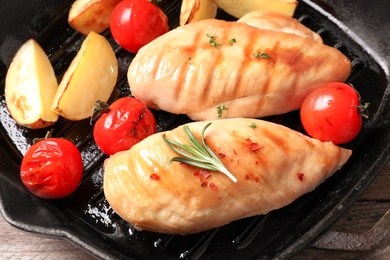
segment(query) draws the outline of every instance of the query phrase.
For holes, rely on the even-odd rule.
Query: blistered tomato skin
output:
[[[165,33],[169,30],[168,19],[164,12],[156,5],[146,0],[123,0],[114,8],[110,22],[110,29],[113,37],[118,44],[123,48],[133,53],[137,53],[139,49],[161,35]]]
[[[300,111],[302,125],[307,133],[312,137],[324,141],[329,141],[335,144],[342,144],[352,141],[360,132],[362,125],[362,116],[359,109],[361,106],[359,96],[355,89],[351,86],[347,84],[339,82],[332,82],[324,85],[314,90],[305,98]]]
[[[95,124],[93,134],[95,142],[104,153],[108,155],[112,155],[120,151],[128,150],[134,145],[150,135],[156,133],[156,121],[151,111],[138,99],[131,97],[123,97],[111,104],[107,113],[102,114]]]
[[[66,197],[75,191],[81,180],[83,172],[83,165],[81,155],[77,147],[72,142],[62,138],[46,138],[32,145],[26,153],[22,161],[20,173],[22,181],[27,188],[29,190],[38,197],[46,199],[54,199]]]

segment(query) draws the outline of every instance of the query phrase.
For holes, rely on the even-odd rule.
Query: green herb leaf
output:
[[[236,38],[233,38],[229,40],[228,43],[230,45],[231,45],[236,42]]]
[[[254,53],[253,56],[257,58],[270,58],[270,55],[264,52],[260,52],[262,53]]]
[[[209,39],[209,44],[214,47],[217,47],[221,45],[221,44],[216,42],[215,39],[215,34],[212,35],[207,33],[206,35]]]
[[[224,105],[220,105],[222,106],[217,106],[218,119],[219,118],[223,117],[222,116],[222,114],[224,110],[228,110],[228,108]]]
[[[188,126],[184,126],[183,128],[191,145],[181,144],[176,141],[172,140],[166,138],[164,134],[162,135],[164,140],[173,151],[182,156],[183,157],[175,157],[171,158],[170,163],[174,161],[183,163],[204,169],[214,171],[218,171],[228,176],[233,182],[237,182],[237,180],[226,168],[222,162],[215,154],[206,143],[204,137],[205,130],[211,125],[211,121],[210,123],[206,124],[201,133],[201,142],[199,142],[191,131]]]

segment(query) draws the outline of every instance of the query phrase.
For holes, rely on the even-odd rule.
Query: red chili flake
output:
[[[218,190],[218,186],[213,183],[210,183],[209,186],[211,190],[216,191]]]
[[[261,149],[265,146],[259,145],[259,144],[254,142],[249,138],[247,138],[246,141],[249,142],[248,146],[251,151],[256,151]]]
[[[201,187],[207,187],[208,186],[208,182],[206,181],[201,183]]]
[[[235,149],[233,149],[233,153],[236,155],[237,155],[237,151],[236,153]]]
[[[203,178],[200,174],[199,172],[196,172],[192,174],[196,177],[198,177],[198,180],[201,182],[203,182]]]
[[[196,177],[198,177],[199,181],[202,183],[212,175],[208,170],[202,169],[199,171],[192,174]]]
[[[199,171],[200,176],[201,174],[203,178],[206,179],[210,177],[211,175],[211,174],[208,170],[202,169]]]
[[[154,173],[152,174],[148,177],[152,180],[160,180],[160,176]]]
[[[256,183],[259,182],[259,177],[256,176],[254,179]]]
[[[226,156],[226,154],[222,153],[217,154],[222,158],[225,158]]]
[[[251,145],[250,143],[250,148],[252,151],[256,151],[261,149],[264,147],[261,145],[256,144],[258,143],[252,143]]]
[[[297,174],[298,179],[301,181],[303,181],[304,174],[299,172]]]
[[[208,170],[202,169],[199,171],[192,174],[197,177],[202,181],[205,179],[209,178],[211,175],[211,174]]]
[[[250,180],[250,176],[248,174],[243,177],[245,178],[243,179]]]

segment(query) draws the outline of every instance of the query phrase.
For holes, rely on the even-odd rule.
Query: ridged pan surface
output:
[[[388,159],[390,150],[389,119],[390,104],[389,97],[389,67],[386,60],[390,60],[390,51],[384,44],[389,41],[390,22],[387,13],[389,5],[385,0],[376,6],[365,6],[367,1],[300,1],[295,16],[300,21],[321,35],[325,43],[339,49],[353,61],[353,71],[348,81],[356,87],[366,102],[370,102],[370,119],[366,120],[359,136],[346,146],[355,152],[344,168],[312,192],[300,198],[290,205],[267,215],[240,220],[219,228],[193,235],[166,235],[136,230],[112,211],[106,201],[102,190],[103,164],[105,157],[93,142],[92,127],[88,120],[73,122],[62,119],[53,126],[55,136],[66,137],[75,143],[82,153],[85,170],[81,185],[73,195],[60,200],[41,200],[28,192],[19,179],[19,166],[23,155],[34,138],[44,136],[47,130],[30,130],[16,125],[9,115],[4,98],[4,82],[7,69],[16,50],[29,38],[35,38],[48,54],[59,80],[76,54],[84,37],[69,27],[66,16],[73,1],[52,1],[44,0],[26,1],[16,0],[0,2],[0,113],[0,198],[1,212],[9,223],[21,229],[42,234],[64,237],[100,258],[141,259],[281,259],[290,257],[301,250],[326,229],[349,207],[372,181]],[[111,100],[131,93],[126,78],[127,68],[134,56],[119,48],[108,31],[102,34],[108,38],[114,49],[119,61],[119,80]],[[160,131],[173,128],[190,120],[184,116],[154,111]],[[164,0],[157,3],[168,15],[171,28],[177,27],[181,1]],[[265,118],[301,130],[298,111],[287,115]],[[224,19],[233,19],[221,11],[217,17]],[[368,18],[374,11],[376,15],[374,19]]]

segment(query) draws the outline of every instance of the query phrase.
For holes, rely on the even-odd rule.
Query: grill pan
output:
[[[300,1],[294,17],[322,36],[325,43],[340,50],[352,60],[353,70],[348,82],[353,84],[365,101],[370,103],[370,118],[366,120],[359,136],[345,147],[353,149],[353,156],[342,169],[312,192],[305,195],[286,207],[268,214],[236,221],[228,225],[193,235],[167,235],[145,231],[139,232],[112,211],[106,201],[102,190],[103,162],[106,157],[99,150],[93,141],[92,128],[88,120],[71,122],[61,119],[53,127],[55,136],[66,137],[75,143],[82,153],[85,170],[83,180],[76,192],[67,198],[56,200],[42,200],[28,192],[19,179],[19,167],[22,157],[34,138],[44,136],[47,130],[30,130],[16,125],[9,115],[4,98],[4,82],[7,69],[15,52],[28,38],[35,38],[49,56],[59,80],[76,53],[84,37],[71,29],[67,23],[67,15],[73,0],[55,1],[42,0],[28,1],[0,1],[0,113],[0,211],[10,224],[25,231],[64,238],[81,247],[97,258],[108,259],[287,259],[301,251],[325,231],[337,220],[369,185],[389,158],[390,146],[389,120],[390,116],[389,85],[389,72],[390,48],[386,45],[390,40],[390,3],[384,0],[371,2],[362,0],[350,1],[346,0]],[[113,46],[119,61],[119,79],[111,100],[131,94],[126,78],[126,72],[133,56],[118,47],[108,31],[103,33]],[[171,129],[190,120],[186,117],[153,110],[156,117],[159,131]],[[162,0],[157,3],[168,15],[171,28],[177,27],[181,1]],[[265,118],[300,130],[299,113],[295,111],[285,115]],[[232,20],[233,18],[220,11],[217,18]]]

